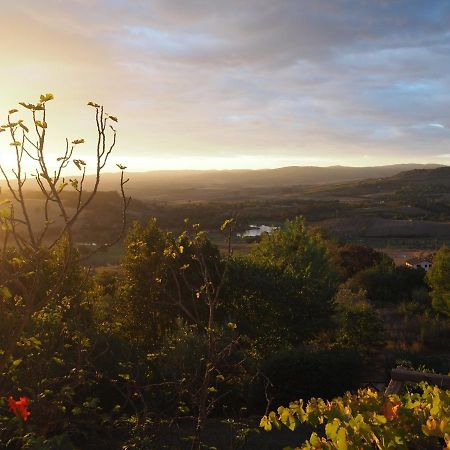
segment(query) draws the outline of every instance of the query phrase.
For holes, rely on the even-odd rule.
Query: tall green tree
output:
[[[237,324],[240,335],[246,336],[251,346],[256,352],[257,357],[265,357],[270,353],[286,347],[294,346],[310,337],[318,328],[316,317],[322,318],[321,305],[306,301],[301,292],[302,286],[294,276],[285,273],[280,269],[264,262],[259,262],[247,257],[234,257],[230,262],[224,292],[224,301],[220,311],[224,321],[230,321]]]
[[[129,336],[145,343],[151,347],[157,346],[165,334],[175,323],[178,317],[192,324],[203,324],[207,314],[205,304],[199,300],[205,295],[205,279],[216,286],[219,282],[221,262],[218,248],[208,240],[205,234],[193,226],[177,235],[161,230],[155,219],[150,219],[145,225],[135,222],[130,229],[125,244],[125,254],[122,265],[125,270],[125,278],[120,289],[120,301],[117,306],[117,315]]]
[[[161,336],[168,326],[171,314],[167,302],[163,302],[164,286],[167,282],[168,260],[164,253],[168,238],[167,233],[159,229],[155,219],[150,219],[145,226],[135,221],[128,232],[124,247],[124,258],[122,264],[124,269],[125,277],[119,289],[118,302],[115,309],[119,320],[125,333],[131,338],[141,340],[154,340],[157,336]]]
[[[332,299],[337,287],[337,277],[333,269],[326,245],[318,232],[307,227],[303,218],[299,217],[291,221],[286,221],[283,227],[271,234],[266,234],[252,252],[250,258],[258,264],[265,264],[276,268],[283,274],[290,277],[298,296],[297,311],[307,311],[307,320],[314,321],[318,327],[321,322],[326,322],[332,307]],[[280,291],[279,302],[283,303],[283,295]]]

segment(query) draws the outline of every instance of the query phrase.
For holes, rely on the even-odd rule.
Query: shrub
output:
[[[432,305],[435,310],[444,315],[450,316],[450,248],[444,246],[438,251],[434,257],[432,266],[427,275],[427,280],[432,290]]]
[[[336,339],[338,343],[344,346],[357,347],[366,349],[376,347],[380,345],[384,342],[384,325],[378,312],[366,298],[366,292],[362,289],[357,292],[352,291],[343,284],[336,294],[335,299],[337,313],[335,318],[337,327],[336,332]]]

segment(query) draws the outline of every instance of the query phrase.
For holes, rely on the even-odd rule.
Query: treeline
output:
[[[134,198],[128,212],[131,218],[143,220],[147,217],[156,217],[161,228],[175,230],[182,230],[184,218],[189,217],[193,223],[200,223],[205,230],[218,230],[223,222],[230,217],[236,218],[235,231],[241,231],[246,229],[253,223],[281,224],[286,220],[300,215],[313,222],[335,217],[348,216],[352,208],[343,202],[335,201],[322,201],[295,199],[291,200],[275,199],[229,202],[185,202],[181,203],[173,202],[144,202]],[[101,240],[104,233],[114,234],[114,224],[120,223],[121,215],[121,199],[119,193],[113,192],[99,192],[83,216],[77,232],[80,240],[87,239]]]

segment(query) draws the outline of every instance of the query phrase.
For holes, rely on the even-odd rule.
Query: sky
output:
[[[8,110],[20,101],[33,102],[42,93],[52,92],[56,98],[49,106],[49,155],[56,158],[66,139],[85,138],[87,143],[80,147],[81,156],[90,161],[94,140],[93,111],[85,105],[89,100],[103,104],[108,112],[118,117],[118,144],[109,167],[119,162],[128,166],[129,170],[266,168],[296,165],[344,165],[363,166],[413,162],[450,164],[450,2],[435,0],[227,0],[16,0],[2,3],[0,19],[1,64],[0,77],[0,121],[4,122]],[[8,162],[12,155],[8,140],[3,132],[0,136],[0,160]]]

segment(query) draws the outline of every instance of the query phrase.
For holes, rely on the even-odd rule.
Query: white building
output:
[[[406,266],[413,268],[421,268],[427,271],[431,268],[433,259],[433,254],[428,254],[430,255],[420,255],[409,259],[405,262]]]

